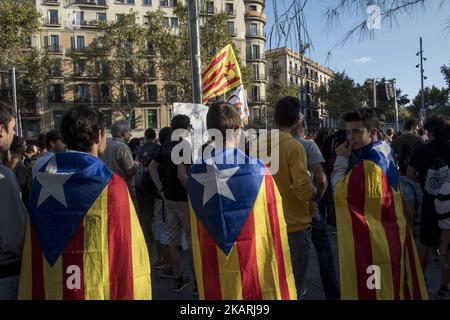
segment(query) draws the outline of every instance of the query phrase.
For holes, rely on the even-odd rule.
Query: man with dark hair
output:
[[[291,134],[292,129],[296,127],[301,118],[300,107],[300,101],[294,97],[287,96],[281,99],[277,104],[275,108],[274,120],[279,130],[279,146],[274,145],[278,142],[271,141],[271,151],[278,147],[279,149],[279,171],[273,176],[281,195],[283,199],[283,209],[286,222],[293,270],[297,289],[297,294],[299,299],[303,298],[305,290],[304,285],[310,252],[311,234],[311,223],[314,212],[314,208],[312,200],[313,188],[307,165],[307,157],[304,146],[294,139]]]
[[[339,251],[341,294],[341,299],[362,299],[366,300],[385,299],[427,299],[427,293],[423,275],[420,265],[416,259],[415,246],[401,206],[402,198],[398,182],[398,173],[389,145],[384,141],[379,141],[377,137],[378,129],[378,117],[372,108],[361,108],[344,114],[342,117],[345,122],[347,139],[336,148],[337,155],[332,176],[335,202]],[[382,283],[370,283],[367,276],[372,274],[375,265],[379,276],[383,278]],[[352,150],[359,150],[356,165],[349,166],[349,160]]]
[[[373,109],[375,112],[378,120],[377,121],[377,131],[378,129],[377,136],[378,140],[386,140],[386,134],[384,131],[385,124],[386,120],[386,117],[385,112],[378,108],[373,108]]]
[[[30,197],[30,220],[26,236],[19,293],[19,298],[28,299],[99,300],[138,299],[151,299],[150,268],[148,251],[126,183],[120,176],[112,172],[99,158],[106,148],[106,130],[103,115],[97,110],[87,107],[82,106],[72,108],[63,115],[61,132],[69,151],[55,154],[37,171]],[[45,274],[38,272],[45,269]]]
[[[61,134],[58,130],[54,129],[49,131],[45,134],[45,141],[46,151],[40,154],[36,161],[34,163],[32,170],[32,179],[34,178],[38,169],[42,167],[42,165],[46,163],[55,153],[61,152],[65,152],[67,147],[63,140],[63,138]]]
[[[409,178],[406,175],[409,162],[417,146],[423,143],[422,139],[417,135],[418,122],[413,119],[408,119],[404,125],[404,129],[401,135],[394,139],[391,145],[399,169],[400,181],[403,198],[403,205],[406,216],[411,227],[413,228],[416,209],[420,208],[423,195],[420,186],[416,181]]]
[[[26,210],[21,199],[20,188],[16,180],[15,174],[0,161],[0,194],[2,199],[0,209],[0,300],[12,300],[17,298],[21,260],[26,221]],[[9,106],[0,101],[0,153],[4,153],[9,150],[15,134],[15,114]]]
[[[412,179],[420,183],[423,193],[423,197],[420,227],[420,240],[421,244],[420,257],[423,269],[426,270],[430,258],[434,249],[448,237],[449,230],[441,230],[439,227],[439,219],[436,209],[435,202],[440,188],[449,177],[450,173],[449,167],[450,165],[450,118],[447,116],[433,116],[426,119],[424,125],[424,129],[428,131],[429,143],[418,145],[410,160],[407,170],[407,176]],[[438,297],[446,300],[450,299],[450,269],[442,266],[441,286],[437,293]],[[447,248],[441,248],[440,254],[444,255],[448,255],[448,241]]]
[[[145,143],[137,150],[136,160],[142,165],[143,171],[140,185],[136,185],[136,191],[140,209],[140,217],[141,225],[145,235],[147,244],[150,244],[152,240],[152,220],[154,209],[154,204],[157,193],[156,187],[151,179],[148,168],[152,160],[159,151],[160,147],[159,145],[155,143],[156,133],[152,128],[148,128],[145,132]]]
[[[168,269],[163,270],[162,277],[167,278],[175,278],[173,288],[174,292],[179,292],[189,285],[190,281],[186,275],[181,273],[179,250],[181,244],[183,231],[185,235],[187,243],[192,271],[194,273],[191,244],[191,234],[187,190],[180,181],[178,177],[178,163],[174,163],[174,158],[180,155],[175,151],[181,149],[183,153],[181,156],[186,157],[192,161],[189,142],[184,139],[191,127],[189,117],[185,115],[177,115],[171,120],[172,135],[171,139],[166,140],[157,154],[150,164],[149,169],[150,175],[156,186],[158,192],[164,200],[164,206],[166,214],[169,238],[169,242],[168,251],[172,270]],[[158,173],[160,167],[162,179]],[[184,154],[184,150],[188,150],[188,154]],[[188,165],[191,163],[184,163]]]

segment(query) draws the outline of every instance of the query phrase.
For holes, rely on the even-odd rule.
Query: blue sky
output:
[[[394,25],[391,29],[383,25],[381,30],[376,30],[374,39],[366,38],[360,41],[357,36],[349,41],[345,45],[333,49],[327,66],[336,71],[344,71],[357,82],[361,83],[367,78],[396,78],[398,87],[412,99],[418,92],[420,88],[420,71],[415,66],[420,62],[416,54],[419,50],[419,37],[423,36],[423,43],[424,55],[427,59],[424,66],[425,74],[428,78],[425,82],[425,87],[435,85],[439,87],[445,86],[445,82],[439,68],[444,64],[449,64],[450,58],[450,32],[445,32],[445,26],[450,12],[450,2],[439,9],[440,0],[431,0],[432,5],[424,11],[408,15],[397,16],[398,25]],[[345,32],[355,26],[359,20],[351,16],[347,16],[340,24],[340,28],[327,33],[324,29],[325,21],[325,8],[337,0],[310,0],[305,9],[305,14],[310,36],[315,50],[307,51],[307,55],[320,63],[325,64],[329,50],[341,39]],[[266,4],[267,24],[265,29],[268,35],[274,22],[274,17],[272,1],[268,0]],[[287,7],[293,0],[277,0],[278,14],[285,12],[283,2]],[[288,41],[288,47],[296,46],[295,41],[291,45]],[[266,48],[268,49],[270,45],[268,40]]]

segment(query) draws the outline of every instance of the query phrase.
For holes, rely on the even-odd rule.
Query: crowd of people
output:
[[[298,98],[284,97],[275,105],[274,124],[279,131],[279,171],[272,176],[281,197],[294,279],[298,298],[302,300],[307,294],[305,284],[312,249],[316,250],[325,297],[329,300],[341,299],[341,289],[329,226],[336,226],[334,191],[361,159],[361,154],[370,146],[378,143],[392,154],[398,173],[404,215],[409,227],[413,232],[418,228],[419,259],[424,273],[433,254],[438,256],[442,269],[441,286],[437,294],[440,299],[450,299],[450,263],[447,255],[450,248],[449,194],[443,194],[446,184],[450,184],[450,118],[443,116],[428,117],[423,124],[413,119],[405,120],[403,132],[396,132],[391,128],[384,129],[385,117],[382,111],[371,108],[360,108],[341,116],[346,128],[341,130],[321,128],[315,136],[308,133],[307,120],[301,112]],[[155,270],[160,270],[159,277],[163,279],[173,279],[173,292],[179,292],[192,284],[192,295],[198,295],[191,230],[192,215],[188,189],[190,164],[175,164],[172,157],[173,150],[190,150],[189,142],[185,139],[191,128],[190,118],[184,115],[176,115],[171,121],[171,125],[156,132],[152,129],[146,129],[144,139],[134,138],[128,121],[122,120],[112,123],[111,138],[106,141],[106,125],[99,120],[95,110],[77,107],[64,115],[64,128],[49,131],[33,144],[15,135],[15,115],[8,105],[0,104],[0,198],[0,299],[16,299],[19,291],[23,246],[31,200],[41,188],[36,178],[42,172],[52,170],[49,166],[55,154],[70,152],[87,153],[102,160],[109,170],[124,180],[136,212],[147,248],[154,246],[155,257],[150,266]],[[220,102],[214,109],[216,119],[208,122],[208,128],[241,130],[242,126],[233,122],[233,106]],[[184,274],[179,250],[186,250],[193,279]],[[185,132],[175,138],[171,132]]]

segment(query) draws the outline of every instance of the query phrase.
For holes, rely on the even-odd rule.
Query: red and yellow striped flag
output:
[[[428,299],[428,295],[416,248],[403,212],[402,195],[398,188],[397,171],[392,157],[384,142],[378,142],[362,150],[360,161],[335,188],[335,199],[340,269],[341,299],[390,300]],[[373,286],[379,278],[378,288]],[[376,276],[370,280],[371,275]]]
[[[146,300],[152,297],[149,255],[142,231],[125,181],[117,175],[110,172],[101,160],[85,154],[75,153],[68,153],[55,156],[58,172],[40,172],[33,183],[30,205],[30,217],[27,227],[23,256],[19,292],[19,299],[80,300],[128,300],[133,299]],[[64,190],[64,194],[54,192],[60,187]],[[72,169],[76,169],[74,173],[68,174]],[[63,175],[71,175],[68,180]]]
[[[188,185],[191,215],[191,227],[193,254],[200,299],[217,300],[259,300],[264,299],[293,300],[297,298],[286,228],[280,195],[272,177],[260,162],[253,165],[248,163],[249,157],[246,164],[234,165],[212,164],[196,164],[191,167]],[[216,155],[216,159],[222,156],[235,159],[247,157],[236,149],[226,149],[226,152]]]
[[[206,104],[210,98],[221,95],[230,90],[239,86],[242,82],[242,78],[240,69],[233,49],[231,43],[219,51],[208,66],[202,73],[202,84],[203,104]]]

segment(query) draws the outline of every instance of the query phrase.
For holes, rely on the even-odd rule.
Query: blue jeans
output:
[[[302,231],[289,233],[288,234],[288,240],[289,244],[293,271],[297,290],[298,299],[302,299],[303,297],[304,282],[306,277],[307,267],[308,267],[311,244],[311,228]]]
[[[13,277],[1,278],[0,279],[0,300],[17,300],[18,289],[19,281],[19,276],[11,276]]]
[[[332,249],[327,226],[320,212],[317,210],[312,220],[312,227],[311,238],[317,254],[319,265],[321,279],[325,294],[327,300],[339,300],[340,296],[340,292],[339,287]]]

